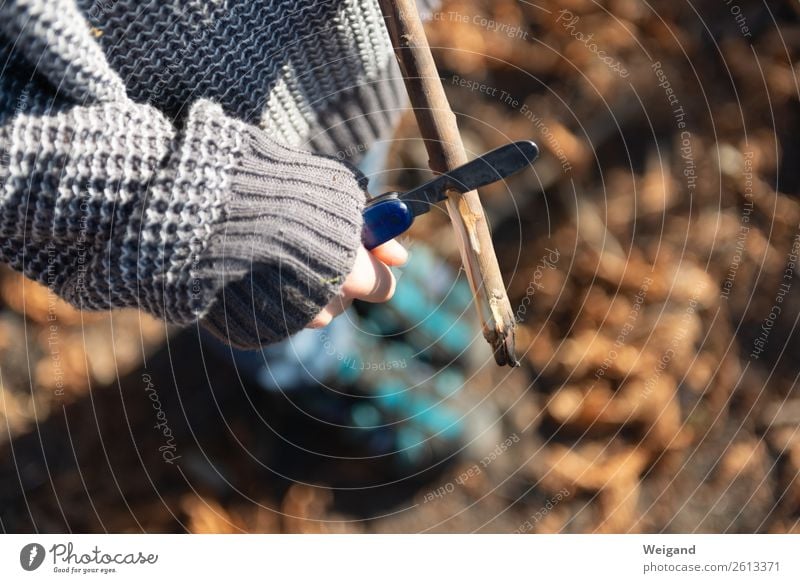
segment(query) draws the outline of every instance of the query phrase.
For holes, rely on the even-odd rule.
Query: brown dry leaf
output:
[[[598,496],[600,517],[597,525],[593,530],[597,533],[634,533],[639,531],[636,525],[639,518],[638,505],[641,487],[637,476],[631,479],[619,480],[615,481],[601,491]]]
[[[572,386],[565,387],[556,392],[546,406],[546,411],[557,423],[582,430],[594,429],[595,431],[612,428],[607,415],[608,406],[615,396],[608,382],[600,381],[584,387]]]
[[[316,534],[330,532],[330,525],[325,523],[327,512],[332,500],[332,495],[328,489],[317,488],[300,484],[293,484],[285,495],[281,507],[283,529],[284,533],[309,534]]]
[[[763,461],[766,454],[766,450],[762,441],[751,439],[746,439],[731,444],[718,466],[715,478],[719,480],[723,483],[728,483],[732,480],[744,474],[751,474],[754,472],[759,472],[763,466]]]
[[[628,407],[634,420],[643,426],[643,444],[656,451],[683,449],[688,446],[692,438],[691,430],[684,423],[675,380],[667,374],[659,374],[646,379],[635,379],[625,385],[620,391],[620,396],[625,398],[627,403],[626,412]]]
[[[190,533],[197,534],[238,534],[246,531],[243,524],[239,523],[236,518],[232,517],[220,504],[213,500],[191,494],[184,497],[181,501],[181,508],[187,516],[187,528]]]
[[[648,455],[644,450],[634,447],[624,446],[619,452],[609,453],[600,445],[591,444],[577,449],[554,444],[543,456],[545,474],[542,478],[542,486],[555,493],[565,487],[569,492],[578,489],[590,492],[596,492],[608,487],[610,482],[636,480],[648,463]]]
[[[18,435],[26,431],[30,426],[33,419],[32,413],[30,409],[30,399],[24,395],[15,392],[9,391],[2,385],[0,385],[0,443],[7,441],[9,435]]]
[[[0,296],[6,305],[15,311],[38,323],[47,323],[49,319],[56,318],[62,325],[70,325],[102,318],[102,314],[93,314],[83,313],[73,307],[42,285],[29,279],[18,273],[6,270],[0,279]]]
[[[263,500],[259,502],[251,504],[242,503],[237,505],[233,508],[229,509],[230,514],[233,518],[236,524],[242,524],[245,531],[249,533],[268,534],[279,534],[281,531],[281,518],[279,512],[273,509],[274,503],[268,500]]]
[[[519,327],[517,331],[517,345],[521,354],[535,367],[540,370],[545,368],[554,355],[556,338],[554,333],[552,323],[548,322],[536,331],[530,327],[524,325]]]
[[[544,122],[546,127],[549,128],[552,137],[541,141],[545,148],[552,148],[551,143],[558,144],[563,151],[567,159],[573,166],[580,169],[586,168],[593,159],[591,147],[583,140],[570,131],[567,127],[555,119],[548,119]],[[532,111],[536,111],[536,103],[530,103],[529,106]],[[557,151],[552,153],[557,156]]]

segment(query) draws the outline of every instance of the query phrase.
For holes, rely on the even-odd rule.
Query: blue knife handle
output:
[[[402,201],[393,196],[384,200],[376,200],[368,204],[363,213],[364,224],[362,234],[362,241],[366,249],[370,250],[394,238],[409,229],[415,219],[408,206]]]

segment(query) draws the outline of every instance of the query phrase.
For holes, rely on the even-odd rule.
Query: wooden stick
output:
[[[456,118],[451,109],[435,64],[416,5],[415,0],[379,0],[383,14],[407,88],[421,134],[427,149],[430,169],[438,173],[450,171],[468,161],[458,128]],[[500,365],[519,366],[515,354],[515,317],[506,293],[485,215],[477,191],[464,194],[450,193],[446,204],[452,223],[457,234],[460,253],[473,293],[484,336],[493,348],[496,362]]]

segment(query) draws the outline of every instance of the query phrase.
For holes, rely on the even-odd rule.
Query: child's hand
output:
[[[326,326],[337,316],[346,310],[351,304],[354,299],[377,303],[388,301],[394,294],[396,283],[394,276],[388,267],[402,265],[406,262],[408,255],[404,247],[395,240],[392,240],[368,252],[363,246],[359,247],[353,269],[346,279],[339,296],[320,312],[314,320],[309,324],[308,328],[318,328]]]

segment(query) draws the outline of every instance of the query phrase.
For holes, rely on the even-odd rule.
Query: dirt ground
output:
[[[248,385],[222,357],[203,348],[197,329],[174,331],[134,311],[81,315],[14,273],[3,272],[0,287],[0,530],[7,532],[800,532],[800,393],[797,389],[800,303],[800,171],[799,92],[800,3],[733,1],[450,0],[428,24],[431,43],[468,149],[474,155],[516,139],[534,139],[544,151],[534,170],[482,191],[513,305],[519,314],[518,350],[523,367],[500,370],[485,353],[465,390],[486,400],[498,414],[495,435],[516,438],[486,466],[479,450],[463,452],[414,476],[399,474],[390,461],[369,459],[336,429],[296,414],[277,396]],[[428,178],[426,157],[411,117],[406,116],[392,149],[389,167],[413,169],[389,173],[394,186],[405,189]],[[443,213],[432,213],[414,227],[413,236],[433,244],[457,266],[457,254]],[[170,439],[153,426],[169,421]]]

